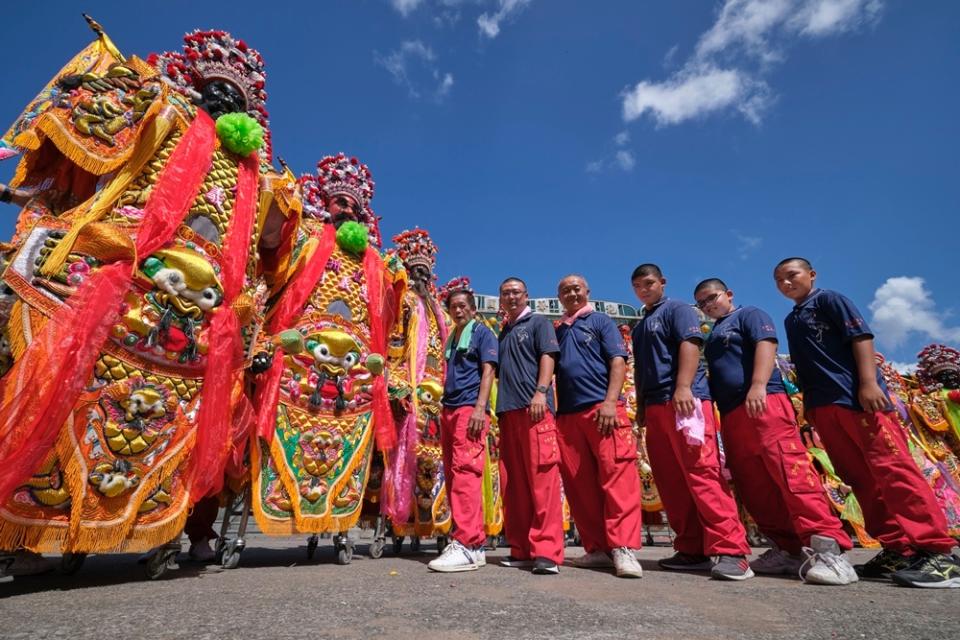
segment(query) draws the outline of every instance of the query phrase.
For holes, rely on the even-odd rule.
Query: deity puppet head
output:
[[[925,391],[941,389],[951,390],[960,389],[960,351],[942,344],[931,344],[924,348],[918,355],[917,379]]]
[[[434,281],[435,277],[433,272],[436,262],[437,248],[426,230],[415,228],[416,229],[403,231],[392,239],[397,249],[397,254],[407,271],[412,289],[422,297],[435,292]]]
[[[243,40],[236,39],[229,33],[217,30],[203,31],[197,30],[184,36],[183,52],[168,52],[152,55],[147,59],[159,72],[162,78],[176,90],[189,98],[194,105],[204,110],[214,119],[229,113],[244,113],[255,119],[268,132],[268,114],[265,107],[267,95],[264,89],[266,76],[263,59],[258,51],[247,46]]]
[[[379,248],[382,244],[379,229],[379,219],[370,207],[370,203],[374,194],[375,185],[369,168],[355,157],[349,157],[341,152],[334,156],[326,156],[317,163],[317,175],[304,175],[299,179],[303,196],[305,215],[332,224],[339,229],[345,222],[355,222],[367,228],[370,242]]]

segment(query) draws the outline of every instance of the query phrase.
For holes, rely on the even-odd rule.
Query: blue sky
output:
[[[387,236],[416,225],[430,230],[439,246],[438,276],[470,275],[480,292],[493,292],[506,274],[525,277],[534,296],[552,295],[559,277],[572,271],[588,276],[594,297],[634,303],[628,275],[639,262],[655,261],[665,269],[670,296],[688,299],[697,280],[714,275],[727,279],[741,303],[762,306],[779,320],[791,307],[774,289],[770,269],[782,256],[808,256],[820,272],[819,284],[847,293],[873,322],[881,350],[906,363],[930,340],[960,344],[960,288],[955,261],[960,194],[956,71],[960,66],[960,3],[881,0],[675,0],[669,2],[548,0],[345,0],[337,2],[201,3],[170,1],[157,6],[95,1],[88,8],[127,55],[179,48],[183,32],[196,28],[224,28],[245,39],[265,56],[274,148],[298,172],[310,171],[321,155],[342,150],[369,163],[378,187],[373,203]],[[75,2],[45,2],[42,6],[19,3],[4,8],[5,80],[0,120],[5,126],[69,57],[92,39]],[[0,236],[9,237],[15,210],[6,208],[0,221]],[[10,177],[14,162],[0,164],[0,181]]]

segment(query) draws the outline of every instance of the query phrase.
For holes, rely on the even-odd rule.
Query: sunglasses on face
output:
[[[696,302],[695,306],[699,309],[703,310],[708,306],[719,300],[725,293],[725,291],[721,291],[710,295],[706,297],[701,300]]]

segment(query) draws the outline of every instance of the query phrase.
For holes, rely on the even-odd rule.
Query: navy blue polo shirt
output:
[[[709,388],[721,414],[729,413],[743,403],[749,390],[753,374],[756,345],[763,340],[777,341],[776,331],[771,316],[754,306],[739,307],[716,321],[711,334],[707,337],[704,349],[704,355],[709,371]],[[785,389],[779,369],[775,365],[765,388],[768,394],[785,393]]]
[[[872,338],[873,334],[857,308],[848,298],[834,291],[816,289],[803,301],[795,306],[785,319],[786,334],[792,361],[796,369],[805,407],[810,408],[835,404],[862,412],[857,396],[860,382],[851,342],[853,338],[864,336]],[[876,375],[878,384],[886,393],[886,387],[878,370]]]
[[[570,326],[561,323],[556,330],[560,351],[556,367],[556,379],[558,403],[558,414],[576,413],[605,400],[609,381],[610,360],[615,357],[627,358],[627,351],[621,334],[613,320],[603,313],[593,311],[585,315],[575,318]]]
[[[496,367],[498,360],[498,341],[493,332],[481,322],[475,322],[469,344],[465,350],[460,350],[455,344],[451,349],[450,357],[446,359],[447,364],[442,406],[452,408],[475,405],[478,399],[484,363],[491,363]]]
[[[632,337],[635,365],[635,383],[638,395],[647,404],[669,403],[674,393],[680,343],[690,339],[703,339],[698,315],[690,305],[677,300],[663,298],[651,309],[647,310],[644,316],[633,328]],[[711,398],[703,365],[699,362],[691,389],[694,397],[705,401]]]
[[[500,414],[504,412],[528,407],[536,390],[540,359],[543,354],[560,352],[552,322],[542,315],[531,313],[504,327],[499,335],[499,359],[496,413]],[[555,412],[552,388],[546,394],[547,403],[551,412]]]

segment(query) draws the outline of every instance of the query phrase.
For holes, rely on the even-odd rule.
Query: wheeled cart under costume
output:
[[[438,301],[438,293],[433,281],[437,249],[426,230],[415,229],[402,232],[393,238],[396,253],[408,273],[408,287],[401,303],[398,319],[390,338],[388,369],[391,400],[399,417],[397,448],[388,456],[381,496],[383,512],[389,517],[392,526],[394,552],[400,552],[404,538],[410,537],[412,550],[418,550],[421,538],[436,538],[438,549],[442,551],[452,524],[451,513],[446,491],[440,437],[440,415],[446,365],[443,353],[449,331],[450,320]]]
[[[285,354],[281,345],[274,354],[271,368],[263,374],[256,393],[258,439],[251,449],[253,513],[262,532],[272,535],[334,533],[339,562],[346,565],[352,557],[352,544],[345,533],[358,522],[376,442],[378,448],[389,451],[397,441],[384,376],[388,335],[406,282],[395,261],[385,263],[380,253],[377,221],[369,206],[374,187],[369,170],[355,159],[340,154],[320,160],[316,174],[300,178],[304,208],[301,237],[287,282],[267,321],[268,335],[291,329],[300,332],[306,348],[302,354]],[[357,210],[359,221],[336,219],[329,211],[332,201],[348,197]]]
[[[218,490],[234,428],[233,411],[239,397],[248,347],[263,307],[265,288],[257,278],[258,202],[261,160],[268,158],[263,62],[258,52],[223,31],[198,31],[185,36],[184,51],[124,60],[104,37],[80,55],[40,94],[14,126],[13,147],[24,153],[14,183],[38,188],[33,204],[43,203],[43,187],[70,172],[74,176],[69,197],[45,198],[59,202],[78,201],[72,208],[53,211],[34,206],[18,228],[18,246],[3,281],[16,294],[5,329],[15,362],[3,380],[0,410],[0,549],[62,550],[69,565],[90,552],[141,551],[178,539],[191,503]],[[152,576],[161,574],[180,546],[175,542],[154,555],[147,567]]]

